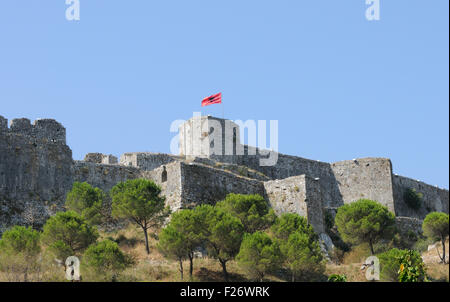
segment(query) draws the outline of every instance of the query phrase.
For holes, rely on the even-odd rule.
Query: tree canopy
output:
[[[342,206],[338,209],[335,220],[336,226],[344,241],[353,244],[368,243],[372,254],[374,254],[374,244],[383,238],[389,238],[393,236],[393,232],[395,228],[395,219],[394,214],[389,211],[386,207],[375,201],[364,199]]]
[[[432,212],[427,215],[423,222],[422,228],[424,232],[425,236],[426,236],[435,240],[440,240],[442,246],[443,252],[442,256],[440,255],[441,260],[444,264],[446,262],[446,258],[445,241],[449,234],[449,215],[445,213],[439,212]]]
[[[273,210],[269,208],[267,201],[261,196],[257,194],[239,194],[229,193],[223,201],[218,202],[216,206],[230,213],[240,219],[244,227],[245,232],[250,233],[261,230],[264,230],[272,224],[276,217]]]
[[[282,261],[282,255],[278,243],[274,241],[265,233],[259,231],[252,234],[246,233],[243,238],[239,253],[236,258],[238,262],[249,274],[252,278],[258,281],[262,281],[266,273],[273,271],[281,265]]]
[[[64,260],[69,256],[78,254],[85,250],[88,246],[96,241],[99,235],[97,229],[87,223],[87,221],[74,211],[68,211],[66,212],[59,212],[54,216],[48,219],[43,228],[43,241],[48,244],[50,248],[56,255],[58,257]]]
[[[85,182],[75,182],[71,190],[67,195],[65,204],[68,210],[72,210],[79,214],[91,224],[101,224],[103,216],[102,213],[102,206],[105,199],[105,193],[101,189],[92,187],[91,185]]]

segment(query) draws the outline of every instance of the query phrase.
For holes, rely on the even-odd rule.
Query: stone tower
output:
[[[240,143],[240,130],[238,125],[230,120],[222,119],[210,116],[194,116],[194,117],[182,124],[179,129],[179,148],[180,156],[186,156],[186,158],[202,157],[205,158],[215,158],[220,157],[224,159],[227,158],[231,158],[238,153],[238,148],[243,147]]]

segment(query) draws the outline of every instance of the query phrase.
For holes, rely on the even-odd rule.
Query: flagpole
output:
[[[222,94],[222,102],[221,100],[222,108],[222,116],[224,120],[224,112],[223,97],[223,92]]]

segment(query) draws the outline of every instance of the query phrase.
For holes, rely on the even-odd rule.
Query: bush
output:
[[[0,269],[15,276],[14,277],[18,282],[19,276],[23,276],[23,281],[28,281],[28,275],[38,269],[38,257],[41,251],[40,242],[40,233],[34,230],[30,227],[27,228],[22,226],[14,226],[14,227],[4,232],[0,242]]]
[[[102,279],[106,281],[116,281],[120,273],[125,269],[133,264],[133,260],[121,251],[117,243],[110,240],[105,240],[89,246],[89,247],[86,251],[83,258],[85,265],[96,273]]]
[[[347,282],[347,276],[344,274],[341,275],[337,274],[333,274],[329,276],[328,281],[329,282]]]
[[[339,208],[335,218],[335,222],[339,232],[345,242],[355,244],[368,243],[372,254],[375,254],[373,245],[382,239],[391,239],[393,236],[395,228],[395,219],[394,214],[389,211],[386,207],[375,201],[362,199],[350,204],[347,204]]]
[[[421,257],[419,253],[415,251],[406,250],[402,250],[395,248],[379,255],[381,272],[380,270],[381,280],[395,282],[399,280],[399,273],[402,262],[401,259],[407,255],[411,255],[409,257],[410,262],[409,266],[420,266],[423,262]]]
[[[415,210],[417,210],[421,208],[422,204],[423,194],[416,191],[417,190],[413,188],[409,188],[404,191],[403,198],[406,204],[411,208]]]
[[[398,259],[400,266],[398,273],[398,282],[422,282],[427,281],[426,270],[425,266],[419,253],[415,251],[409,250],[407,252],[401,255]]]

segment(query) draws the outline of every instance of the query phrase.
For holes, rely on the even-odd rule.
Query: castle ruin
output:
[[[209,116],[194,117],[180,126],[179,139],[179,155],[156,153],[125,153],[119,159],[112,155],[89,153],[83,161],[72,160],[72,152],[66,143],[66,130],[60,123],[50,119],[38,119],[32,125],[29,119],[13,119],[8,127],[8,120],[0,115],[0,233],[12,225],[26,225],[41,226],[49,216],[63,209],[65,197],[75,181],[86,182],[107,191],[119,182],[137,178],[151,179],[161,186],[163,195],[173,211],[184,208],[190,208],[203,203],[213,204],[222,199],[229,193],[260,194],[265,198],[276,213],[293,212],[305,216],[319,235],[325,233],[324,212],[335,214],[338,207],[362,198],[375,200],[388,207],[407,228],[418,227],[427,213],[434,211],[449,212],[449,191],[412,179],[394,174],[391,161],[387,158],[365,158],[329,163],[276,153],[277,161],[276,165],[261,165],[261,159],[268,157],[263,151],[255,147],[241,144],[239,125],[230,121]],[[404,191],[410,187],[423,194],[423,206],[417,210],[410,208],[403,199]],[[217,131],[217,124],[229,131]]]

